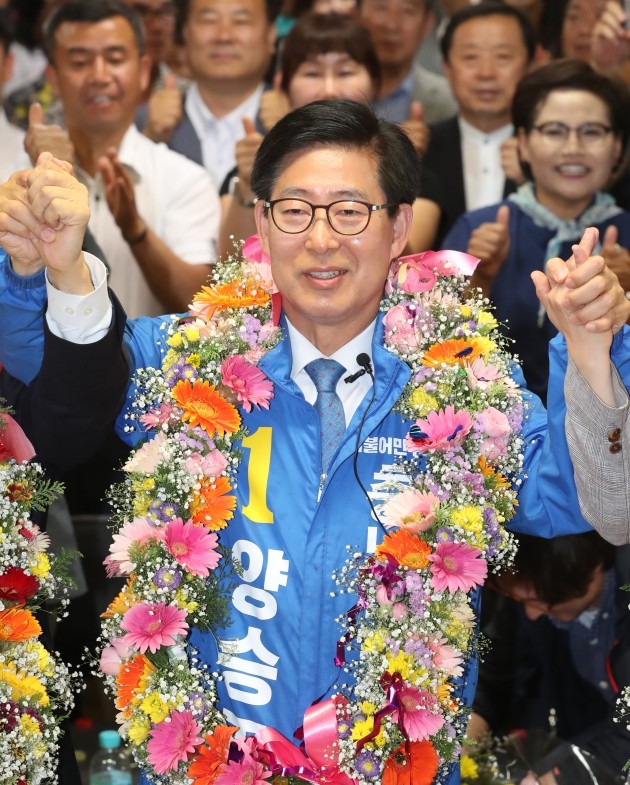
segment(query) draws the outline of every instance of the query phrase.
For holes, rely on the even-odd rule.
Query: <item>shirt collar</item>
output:
[[[261,82],[249,97],[229,113],[219,118],[215,116],[202,99],[197,84],[193,83],[188,90],[186,95],[185,110],[197,134],[201,138],[216,125],[220,123],[233,127],[237,133],[242,131],[242,119],[246,116],[253,119],[257,116],[259,109],[261,96],[265,86]]]
[[[376,322],[375,318],[365,330],[335,352],[329,357],[343,365],[351,374],[358,369],[357,356],[362,353],[367,354],[372,360],[372,343]],[[326,356],[309,341],[286,319],[292,353],[292,360],[291,379],[295,380],[309,362]]]
[[[489,133],[484,132],[476,128],[466,121],[459,114],[458,120],[461,136],[469,138],[478,141],[489,141],[497,143],[501,143],[514,135],[514,126],[510,123],[499,128]]]

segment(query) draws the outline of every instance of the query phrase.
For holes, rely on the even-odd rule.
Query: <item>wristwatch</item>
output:
[[[256,198],[250,199],[246,199],[242,198],[240,190],[238,186],[240,179],[238,175],[234,175],[229,181],[228,192],[241,206],[248,208],[253,208],[257,202]]]

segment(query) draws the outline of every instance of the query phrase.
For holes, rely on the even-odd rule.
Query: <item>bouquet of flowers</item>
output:
[[[68,589],[67,566],[74,554],[65,554],[55,557],[48,553],[50,540],[30,518],[31,510],[44,511],[61,491],[60,485],[44,480],[41,466],[27,462],[33,455],[32,447],[13,419],[4,410],[0,415],[0,780],[7,785],[58,781],[56,771],[61,719],[69,714],[74,705],[74,694],[80,687],[80,676],[70,673],[65,665],[39,641],[42,629],[35,614],[45,601],[55,599],[64,609]]]
[[[229,554],[221,549],[220,533],[229,523],[236,505],[233,489],[244,431],[237,408],[269,407],[274,388],[256,364],[279,339],[276,297],[268,263],[254,237],[237,254],[215,266],[212,284],[196,296],[188,319],[174,319],[164,326],[167,348],[162,367],[138,373],[135,424],[152,433],[125,465],[126,481],[112,492],[117,530],[106,563],[109,574],[127,576],[126,587],[105,613],[100,667],[119,710],[120,733],[130,741],[136,758],[152,782],[230,785],[236,782],[261,783],[273,776],[340,783],[430,783],[458,759],[468,712],[458,697],[457,681],[476,643],[476,622],[470,594],[482,585],[489,569],[510,565],[515,545],[503,525],[513,515],[522,463],[520,431],[525,405],[510,375],[511,360],[486,302],[479,294],[465,295],[472,258],[447,251],[399,259],[392,267],[383,304],[386,347],[409,364],[412,376],[397,406],[410,423],[403,483],[392,483],[390,497],[378,512],[388,532],[374,554],[352,553],[336,577],[340,590],[350,595],[337,653],[338,664],[351,672],[354,686],[309,709],[303,723],[307,755],[271,729],[241,740],[216,707],[215,678],[187,638],[192,626],[210,630],[225,622],[225,572],[231,570]],[[315,724],[333,729],[315,756],[309,743],[309,730]]]

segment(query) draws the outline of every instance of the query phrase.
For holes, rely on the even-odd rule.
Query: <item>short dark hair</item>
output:
[[[56,32],[61,25],[68,22],[75,23],[97,23],[107,19],[120,16],[127,20],[133,31],[139,53],[144,55],[146,42],[144,28],[141,18],[133,8],[118,0],[71,0],[56,8],[48,18],[44,27],[44,48],[49,62],[53,63],[56,40]]]
[[[0,8],[0,46],[6,54],[14,40],[14,27],[11,15],[7,8]]]
[[[420,161],[411,141],[398,126],[378,118],[369,106],[353,101],[343,100],[317,101],[290,112],[278,122],[264,138],[256,156],[251,177],[251,187],[259,199],[269,201],[275,184],[287,159],[305,151],[320,148],[340,148],[350,150],[364,150],[374,155],[377,162],[378,180],[388,202],[397,206],[389,209],[389,216],[394,215],[401,203],[413,204],[420,187]]]
[[[523,585],[532,588],[537,598],[544,603],[554,605],[581,597],[585,594],[595,571],[599,566],[606,572],[615,562],[616,546],[604,540],[596,531],[581,533],[546,539],[524,534],[515,535],[518,547],[514,565],[514,574],[504,573],[500,576],[492,576],[488,585],[500,589],[507,585]]]
[[[299,18],[283,42],[280,56],[281,86],[286,93],[299,66],[311,57],[332,52],[345,52],[355,61],[366,68],[376,89],[380,80],[380,66],[369,33],[360,22],[349,16],[336,13],[317,14],[310,12]]]
[[[567,58],[554,61],[537,68],[522,78],[517,85],[512,104],[512,118],[515,129],[522,129],[529,134],[535,123],[538,112],[542,104],[553,91],[577,90],[591,93],[601,99],[607,106],[610,125],[615,136],[622,141],[622,149],[625,150],[630,134],[630,89],[627,84],[619,79],[610,78],[597,72],[588,64],[580,60]],[[526,176],[531,178],[531,170],[525,161],[520,163]]]
[[[181,35],[182,29],[188,19],[191,5],[194,0],[177,0],[176,38],[181,42]],[[282,0],[264,0],[265,10],[267,21],[271,24],[275,21],[280,12]]]
[[[461,9],[450,18],[440,43],[443,60],[448,61],[455,32],[461,25],[473,19],[495,16],[502,16],[515,19],[520,27],[524,44],[528,55],[528,61],[532,61],[535,54],[537,42],[536,31],[528,17],[518,8],[504,4],[498,0],[487,0],[477,5],[467,6]]]

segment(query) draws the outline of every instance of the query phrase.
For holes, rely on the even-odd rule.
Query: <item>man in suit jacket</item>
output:
[[[453,15],[441,40],[445,72],[458,105],[457,116],[432,126],[430,142],[423,161],[438,177],[444,186],[445,201],[438,238],[439,243],[461,213],[500,201],[515,188],[515,183],[508,178],[504,169],[502,155],[506,155],[505,144],[510,145],[513,134],[511,119],[511,102],[517,82],[529,70],[535,51],[535,33],[528,19],[517,8],[488,0],[476,6],[469,6]]]
[[[205,167],[219,190],[226,176],[236,166],[235,145],[245,134],[243,119],[255,120],[258,113],[264,82],[275,49],[276,33],[275,20],[278,4],[277,0],[185,0],[179,5],[180,25],[188,63],[193,82],[182,102],[180,115],[173,115],[171,128],[164,128],[163,117],[153,116],[150,103],[144,133],[151,138],[155,138],[155,125],[160,127],[160,139],[173,149]]]
[[[371,34],[381,70],[381,77],[377,100],[373,103],[377,114],[393,122],[400,123],[412,118],[412,104],[420,104],[422,108],[421,119],[428,123],[438,122],[454,115],[458,109],[445,77],[432,72],[415,62],[418,49],[435,22],[434,14],[430,7],[431,0],[364,0],[360,6],[360,19]]]

